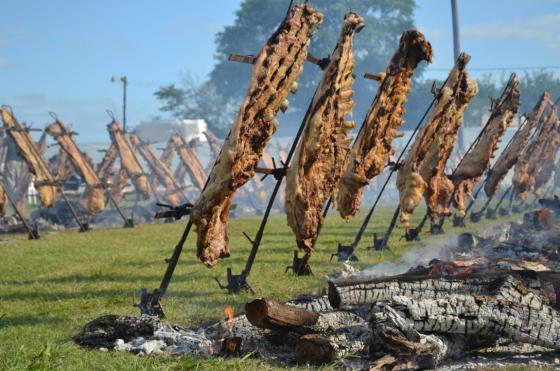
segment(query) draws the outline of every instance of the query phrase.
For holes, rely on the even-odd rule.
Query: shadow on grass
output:
[[[39,316],[24,315],[14,316],[10,316],[6,315],[0,317],[0,329],[4,329],[10,327],[22,326],[31,325],[38,325],[55,324],[63,322],[68,321],[68,317],[51,317],[47,318]]]

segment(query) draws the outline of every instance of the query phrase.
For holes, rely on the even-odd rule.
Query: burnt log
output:
[[[520,281],[536,293],[545,304],[560,308],[560,274],[555,272],[538,272],[526,270],[519,271],[489,272],[471,274],[467,276],[463,275],[435,276],[437,275],[420,274],[416,275],[410,274],[379,278],[354,278],[329,281],[328,294],[329,300],[333,308],[342,308],[368,306],[381,302],[389,301],[393,296],[406,296],[412,299],[444,299],[453,294],[476,294],[493,296],[497,295],[499,290],[507,280],[512,279]]]
[[[329,339],[322,335],[318,334],[309,334],[300,337],[296,344],[294,349],[296,356],[297,363],[299,364],[322,365],[334,362],[336,358],[336,354],[334,346],[331,343]]]
[[[255,326],[266,329],[279,330],[285,331],[288,330],[304,334],[314,332],[314,329],[318,322],[320,314],[305,309],[279,303],[273,300],[261,298],[246,304],[245,308],[247,319]]]

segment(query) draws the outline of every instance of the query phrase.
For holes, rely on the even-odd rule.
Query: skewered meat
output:
[[[134,153],[133,148],[129,140],[117,122],[113,120],[107,127],[113,144],[114,144],[119,156],[121,164],[121,168],[125,170],[127,174],[127,177],[131,179],[137,192],[146,200],[151,197],[151,191],[147,177]]]
[[[295,233],[298,247],[312,253],[314,242],[323,223],[322,210],[327,198],[336,191],[337,184],[345,168],[352,138],[347,135],[355,126],[354,121],[349,121],[346,116],[351,116],[354,104],[352,87],[355,80],[353,70],[355,62],[352,51],[354,34],[364,27],[364,19],[354,12],[348,12],[345,17],[339,41],[331,56],[310,106],[309,113],[306,117],[304,133],[296,153],[295,160],[287,172],[285,211],[289,225]]]
[[[118,156],[117,150],[114,144],[111,144],[105,152],[105,154],[101,162],[97,167],[97,172],[98,176],[105,184],[113,174],[113,166]]]
[[[515,167],[512,181],[515,193],[517,198],[524,201],[527,199],[529,193],[535,189],[536,178],[544,163],[545,155],[551,145],[555,144],[558,128],[558,124],[557,111],[556,106],[552,105],[549,113],[539,128],[538,128],[533,140],[528,145],[521,155],[519,160]]]
[[[454,206],[458,211],[458,215],[463,217],[466,209],[466,199],[472,195],[475,186],[480,180],[485,171],[489,168],[491,160],[500,143],[500,139],[507,129],[516,115],[520,105],[519,81],[513,73],[500,99],[491,110],[491,115],[484,128],[481,136],[469,153],[468,152],[457,167],[451,179],[454,185],[453,200]]]
[[[485,195],[490,198],[494,196],[499,189],[499,185],[511,168],[516,165],[524,148],[526,147],[529,137],[535,126],[541,120],[546,108],[552,104],[549,92],[544,92],[535,106],[524,125],[516,132],[510,143],[507,147],[500,155],[490,171],[484,186]]]
[[[8,200],[6,192],[3,185],[1,183],[0,185],[0,217],[2,218],[6,216],[7,209],[8,205]]]
[[[400,219],[404,227],[408,228],[410,216],[419,204],[423,197],[428,207],[429,214],[433,222],[436,215],[442,216],[448,214],[448,202],[454,186],[445,174],[446,164],[456,142],[463,115],[470,101],[478,93],[478,87],[475,81],[471,80],[466,68],[471,56],[463,53],[459,57],[449,75],[445,84],[439,91],[436,97],[437,101],[430,115],[426,125],[422,128],[397,175],[397,188],[399,189],[401,210]]]
[[[207,176],[204,169],[194,151],[193,146],[187,144],[182,136],[178,134],[174,134],[171,139],[179,156],[183,164],[183,168],[179,167],[178,169],[184,169],[189,175],[194,186],[201,190],[203,189]],[[184,173],[180,175],[176,173],[176,176],[180,177],[184,177]]]
[[[222,143],[217,137],[215,134],[208,130],[207,130],[203,132],[203,133],[207,139],[207,141],[214,158],[217,158],[219,154],[222,147]]]
[[[130,141],[148,165],[160,184],[164,187],[165,191],[164,198],[166,202],[173,206],[179,206],[182,202],[182,196],[179,184],[174,179],[173,174],[169,168],[161,161],[156,156],[148,144],[142,141],[140,137],[135,133],[130,133]]]
[[[362,129],[357,138],[351,151],[347,168],[340,181],[338,199],[338,209],[341,216],[347,220],[354,216],[358,213],[365,186],[369,183],[369,180],[381,173],[385,167],[390,157],[394,152],[391,143],[397,135],[397,130],[404,122],[402,117],[413,74],[420,61],[431,62],[432,54],[432,48],[430,44],[421,33],[415,30],[409,30],[404,33],[400,39],[399,48],[393,56],[385,72],[380,79],[376,98],[367,115]]]
[[[46,128],[46,132],[54,138],[60,146],[62,151],[68,156],[68,159],[75,170],[81,177],[87,186],[85,194],[87,202],[87,209],[92,212],[97,213],[102,212],[105,208],[105,190],[103,184],[82,152],[78,148],[72,137],[72,135],[62,123],[57,120]]]
[[[217,259],[229,256],[227,224],[232,195],[253,176],[264,148],[275,131],[278,124],[275,118],[278,112],[286,103],[288,92],[297,90],[296,80],[303,68],[313,28],[322,22],[322,15],[306,4],[301,4],[290,9],[285,18],[260,52],[253,66],[252,79],[246,98],[230,133],[210,174],[208,185],[192,209],[191,219],[197,227],[198,236],[197,247],[197,255],[206,266],[211,267],[217,263]]]
[[[46,161],[43,157],[37,145],[32,139],[26,126],[18,122],[11,111],[7,109],[1,109],[0,111],[4,125],[10,137],[16,145],[21,155],[27,164],[31,173],[35,176],[34,185],[38,192],[41,203],[44,208],[52,208],[57,191],[55,180],[49,169]]]
[[[74,173],[73,167],[69,160],[68,154],[61,148],[60,148],[57,154],[47,160],[49,168],[51,172],[56,178],[59,182],[64,183],[69,180]]]

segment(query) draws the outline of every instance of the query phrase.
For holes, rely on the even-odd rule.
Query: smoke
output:
[[[457,246],[456,240],[455,236],[446,235],[431,241],[428,246],[415,246],[402,255],[402,256],[397,262],[384,262],[359,272],[355,277],[378,277],[398,275],[406,272],[412,268],[421,265],[427,265],[432,259],[446,260],[450,260],[453,256]]]

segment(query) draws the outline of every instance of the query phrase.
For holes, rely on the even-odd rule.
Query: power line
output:
[[[556,69],[560,69],[560,66],[522,66],[518,67],[489,67],[469,68],[469,71],[509,71],[530,70],[535,70]],[[451,68],[447,69],[443,68],[427,68],[425,72],[448,72]]]

